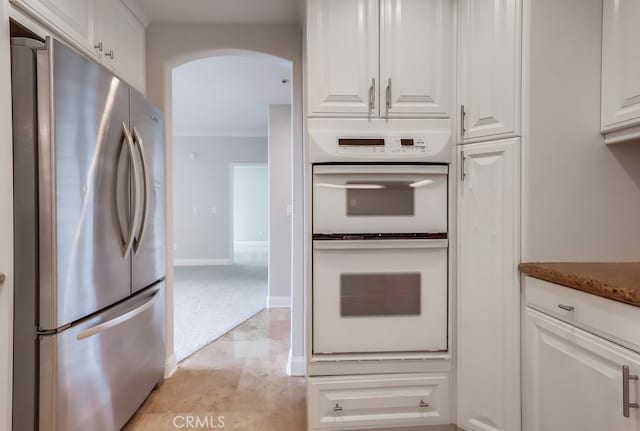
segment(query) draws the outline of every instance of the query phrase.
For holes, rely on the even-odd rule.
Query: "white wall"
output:
[[[12,237],[12,154],[11,147],[12,143],[11,102],[10,98],[11,90],[10,82],[9,21],[8,1],[0,0],[0,96],[0,161],[0,272],[5,273],[7,278],[4,284],[0,284],[0,429],[7,430],[11,429],[12,347],[13,305],[13,265],[12,254],[13,250]]]
[[[262,165],[232,165],[232,187],[233,203],[232,210],[233,242],[252,242],[267,243],[269,234],[269,170],[266,164]]]
[[[277,57],[291,63],[292,71],[293,140],[292,144],[293,176],[293,219],[293,256],[292,325],[291,354],[293,360],[304,362],[301,358],[304,353],[304,321],[301,307],[304,293],[303,264],[303,217],[302,194],[304,186],[303,169],[304,165],[302,139],[302,71],[301,32],[299,26],[278,25],[200,24],[188,23],[157,23],[149,26],[147,32],[147,94],[151,101],[165,111],[166,143],[169,155],[172,151],[171,84],[171,69],[186,62],[213,55],[219,55],[239,50]],[[173,272],[170,266],[167,273],[167,369],[169,375],[175,368],[173,349]],[[167,198],[167,239],[170,245],[173,241],[172,235],[173,219],[171,213],[174,198],[169,191]],[[173,166],[172,160],[167,159],[167,181],[172,181]],[[173,261],[173,250],[168,250],[168,267]]]
[[[529,0],[532,9],[530,74],[530,126],[528,168],[529,172],[528,207],[528,248],[524,251],[528,261],[617,261],[640,260],[640,142],[605,146],[600,132],[600,79],[602,0]]]
[[[173,180],[174,199],[173,204],[174,264],[230,264],[233,257],[231,253],[232,240],[231,221],[230,171],[232,163],[267,163],[267,139],[250,137],[195,137],[175,136],[173,140],[173,161],[174,165]]]
[[[287,212],[291,202],[291,105],[271,105],[269,111],[269,147],[270,217],[269,236],[270,240],[269,251],[269,282],[268,305],[272,307],[285,306],[291,305],[291,219]]]

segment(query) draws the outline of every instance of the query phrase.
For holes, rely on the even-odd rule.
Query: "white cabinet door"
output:
[[[307,38],[309,116],[348,116],[355,117],[378,116],[379,106],[378,58],[379,16],[378,0],[314,0],[309,3]]]
[[[98,32],[103,51],[101,57],[104,65],[140,91],[144,93],[145,89],[145,28],[120,0],[101,1],[99,13],[100,15]]]
[[[451,33],[451,10],[452,2],[448,0],[382,0],[381,21],[381,46],[380,69],[382,108],[382,115],[388,117],[450,117]]]
[[[94,0],[12,0],[12,2],[51,28],[88,49],[91,50],[93,46],[95,6]]]
[[[640,51],[637,44],[640,39],[640,1],[634,0],[605,0],[603,12],[602,92],[602,132],[611,131],[635,125],[640,124]]]
[[[459,113],[458,119],[461,141],[465,143],[519,136],[520,111],[521,65],[521,0],[459,0],[459,81],[458,85]]]
[[[516,431],[520,429],[520,320],[519,316],[520,302],[519,279],[517,268],[519,257],[518,235],[519,205],[518,198],[519,182],[518,178],[519,142],[518,138],[493,143],[486,143],[467,146],[463,149],[465,174],[459,181],[458,198],[457,329],[458,375],[458,425],[467,430],[482,431]]]
[[[630,375],[640,374],[640,355],[529,308],[526,311],[525,354],[525,422],[527,431],[577,430],[584,431],[637,431],[640,427],[640,411],[636,408],[629,409],[629,417],[623,416],[623,393],[628,393],[630,403],[639,403],[640,386],[638,381],[629,380],[629,390],[623,387],[623,366],[629,367]]]

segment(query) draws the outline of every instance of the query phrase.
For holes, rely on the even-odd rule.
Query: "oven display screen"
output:
[[[349,317],[415,315],[420,315],[421,297],[421,273],[373,273],[371,274],[340,274],[340,313],[342,317]]]
[[[414,191],[414,187],[411,187],[412,182],[402,181],[348,181],[346,184],[346,208],[347,216],[412,216],[415,214]]]

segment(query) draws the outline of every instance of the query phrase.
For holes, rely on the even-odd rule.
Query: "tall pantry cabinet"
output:
[[[520,211],[520,124],[522,0],[458,0],[458,46],[457,111],[459,170],[457,208],[457,272],[456,307],[457,426],[469,431],[516,431],[521,429],[520,404],[520,296],[518,266],[520,253],[519,239]]]

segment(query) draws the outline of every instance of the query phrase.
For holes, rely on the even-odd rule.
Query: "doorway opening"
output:
[[[199,59],[174,68],[172,72],[173,196],[174,314],[174,342],[177,361],[183,360],[267,307],[284,307],[290,304],[291,244],[291,223],[289,211],[291,200],[291,66],[288,62],[245,53],[241,55],[223,55]],[[279,114],[283,111],[288,113],[286,118]]]

